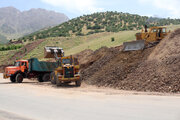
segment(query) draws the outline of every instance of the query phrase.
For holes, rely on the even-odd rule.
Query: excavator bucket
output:
[[[50,58],[63,57],[64,56],[64,52],[62,48],[54,46],[48,46],[44,48],[44,58]]]
[[[145,48],[145,40],[136,40],[138,41],[124,42],[123,45],[123,51],[129,51],[142,50]]]

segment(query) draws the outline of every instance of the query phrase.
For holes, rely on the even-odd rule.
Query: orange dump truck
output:
[[[15,62],[14,66],[10,66],[5,68],[5,71],[3,75],[4,79],[10,78],[10,81],[13,82],[21,83],[22,82],[24,78],[29,78],[27,79],[34,78],[38,78],[38,81],[41,82],[48,81],[50,80],[50,76],[51,72],[53,72],[55,68],[57,68],[58,65],[57,62],[50,62],[38,61],[38,59],[36,58],[32,58],[28,60],[19,60],[15,61]]]

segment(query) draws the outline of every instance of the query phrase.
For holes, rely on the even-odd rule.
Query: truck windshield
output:
[[[69,59],[63,59],[62,62],[62,64],[71,64],[71,60]]]
[[[15,66],[20,66],[20,62],[15,62]]]

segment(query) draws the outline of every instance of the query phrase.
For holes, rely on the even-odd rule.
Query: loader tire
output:
[[[77,80],[75,83],[77,87],[80,87],[81,85],[81,80]]]
[[[55,75],[56,83],[57,86],[61,86],[62,84],[62,83],[58,78],[57,76],[59,75]]]
[[[23,76],[19,73],[17,74],[15,79],[17,83],[22,83],[23,79]]]
[[[10,79],[11,82],[14,83],[16,82],[16,80],[14,76],[11,76]]]
[[[56,84],[56,79],[55,72],[52,72],[50,75],[50,80],[52,84]]]

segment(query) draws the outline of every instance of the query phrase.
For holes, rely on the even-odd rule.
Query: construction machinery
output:
[[[29,78],[27,79],[34,78],[38,78],[38,81],[41,82],[49,81],[50,79],[50,73],[53,72],[54,69],[58,66],[56,62],[50,62],[40,61],[36,58],[32,58],[28,60],[17,60],[15,61],[14,66],[9,66],[5,68],[5,71],[3,75],[4,79],[9,78],[10,78],[10,81],[14,83],[15,82],[20,83],[22,82],[24,78]]]
[[[64,52],[62,48],[55,46],[46,46],[44,49],[44,58],[56,58],[56,59],[60,57],[63,57],[64,56]]]
[[[64,57],[64,52],[62,55],[58,55],[59,52],[60,54],[60,50],[55,47],[45,47],[45,57],[51,58],[55,58],[57,60],[58,66],[59,67],[55,68],[53,72],[52,72],[50,77],[51,81],[52,84],[56,84],[58,86],[62,85],[64,83],[68,83],[75,82],[76,86],[80,86],[81,85],[81,81],[79,71],[79,64],[76,58],[75,58],[71,55],[72,56],[68,56]],[[62,51],[61,52],[62,54]]]
[[[161,40],[166,36],[168,35],[170,31],[168,32],[167,33],[167,28],[165,27],[152,27],[149,29],[149,33],[147,27],[145,24],[145,32],[142,28],[142,32],[140,33],[136,33],[136,41],[126,42],[123,43],[123,51],[127,51],[142,50],[146,48],[151,47],[159,43],[160,41]]]
[[[58,63],[56,62],[52,62],[40,61],[36,58],[32,58],[28,60],[16,60],[14,64],[14,66],[9,66],[5,68],[5,72],[4,72],[3,76],[6,80],[6,78],[10,78],[11,82],[15,82],[20,83],[22,82],[24,78],[38,78],[39,83],[40,82],[49,81],[50,79],[50,75],[54,70],[54,69],[58,67]],[[49,47],[45,47],[45,58],[50,58],[54,57],[59,58],[57,57],[62,57],[64,56],[64,52],[62,48],[58,47],[54,47],[48,46]],[[53,56],[54,55],[56,56]]]

